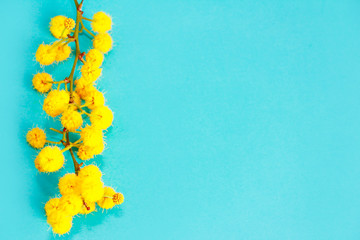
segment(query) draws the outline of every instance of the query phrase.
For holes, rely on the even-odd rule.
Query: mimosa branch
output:
[[[70,75],[69,74],[68,80],[70,84],[70,103],[74,102],[73,96],[74,86],[74,75],[80,53],[79,38],[78,39],[79,33],[79,27],[82,17],[82,13],[83,13],[81,9],[82,5],[82,1],[80,4],[75,0],[74,1],[77,12],[75,30],[72,36],[72,37],[75,41],[76,49],[76,53],[72,69]],[[72,158],[76,175],[78,174],[81,165],[77,162],[75,157],[71,146],[69,150]],[[69,131],[66,130],[66,146],[69,146],[71,143],[69,139]]]

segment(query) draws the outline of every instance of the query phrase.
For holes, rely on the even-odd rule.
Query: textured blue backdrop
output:
[[[107,103],[115,112],[114,125],[107,134],[108,147],[103,156],[96,159],[105,174],[104,181],[125,193],[126,201],[120,208],[86,217],[76,218],[70,235],[63,239],[257,239],[265,240],[302,239],[360,239],[360,2],[356,0],[319,1],[307,0],[290,1],[216,0],[93,1],[85,0],[84,14],[91,17],[95,11],[104,10],[112,15],[114,23],[112,34],[116,44],[113,51],[106,56],[100,87],[106,93]],[[61,173],[46,175],[37,173],[32,162],[37,153],[27,145],[24,138],[27,130],[34,125],[47,127],[59,124],[45,116],[40,106],[44,97],[32,90],[31,81],[33,74],[41,70],[34,60],[34,53],[40,43],[54,41],[48,30],[49,18],[60,14],[74,17],[73,0],[1,1],[0,7],[1,25],[1,56],[0,133],[1,158],[0,239],[54,239],[53,234],[48,229],[42,205],[59,191],[55,187],[60,175],[72,170],[71,161]],[[71,62],[45,68],[58,80],[67,76]],[[84,50],[89,48],[89,39],[84,38],[81,43]]]

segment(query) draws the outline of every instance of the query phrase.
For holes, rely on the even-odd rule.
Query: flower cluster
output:
[[[106,105],[104,94],[96,88],[96,82],[101,77],[104,55],[112,49],[112,39],[108,32],[112,29],[112,19],[105,12],[98,12],[94,14],[92,19],[83,17],[82,4],[74,0],[77,10],[76,21],[65,16],[56,16],[50,20],[50,32],[57,40],[50,44],[40,44],[35,55],[36,60],[42,67],[70,59],[73,51],[70,45],[75,42],[75,57],[73,67],[68,77],[56,82],[53,77],[44,71],[34,75],[32,81],[34,89],[43,94],[47,94],[43,103],[43,109],[48,116],[59,119],[63,129],[49,129],[60,134],[60,138],[56,141],[49,140],[44,130],[37,127],[30,130],[26,136],[27,142],[33,147],[40,150],[37,155],[34,162],[37,170],[43,173],[53,173],[64,167],[66,152],[70,152],[74,165],[75,173],[68,173],[61,177],[58,185],[61,197],[50,199],[45,206],[47,221],[52,228],[53,232],[57,234],[68,233],[72,226],[72,217],[78,214],[88,214],[94,211],[97,204],[100,208],[109,209],[121,204],[124,200],[123,195],[112,188],[104,185],[101,178],[102,174],[98,167],[92,164],[85,166],[83,161],[89,160],[102,153],[105,148],[104,135],[113,122],[113,111]],[[87,33],[93,37],[93,48],[85,52],[80,52],[79,35]],[[92,31],[85,26],[85,21],[90,21]],[[76,141],[69,141],[77,137]],[[81,61],[81,66],[76,69]]]
[[[88,214],[96,210],[96,205],[104,209],[109,209],[120,204],[125,200],[121,193],[117,193],[113,188],[104,185],[101,179],[102,174],[98,167],[94,165],[88,165],[88,166],[81,168],[78,174],[70,173],[65,174],[59,181],[58,186],[62,197],[50,199],[45,205],[45,210],[47,218],[47,222],[52,226],[53,231],[60,235],[66,233],[72,228],[72,217],[78,214]]]
[[[60,39],[51,44],[41,44],[37,50],[35,56],[37,61],[42,65],[49,65],[55,62],[60,62],[70,58],[71,50],[69,43],[78,39],[70,35],[75,31],[73,30],[77,25],[73,19],[62,16],[57,16],[52,18],[50,24],[50,31],[54,37]],[[103,12],[98,12],[93,15],[93,19],[87,19],[81,15],[80,23],[83,29],[93,36],[93,47],[101,53],[108,53],[112,48],[113,42],[111,37],[107,31],[111,31],[112,23],[110,16]],[[94,63],[92,58],[97,58],[95,65],[90,67],[100,67],[103,57],[101,54],[92,52],[90,55],[90,61],[87,63]],[[91,26],[96,35],[86,28],[82,20],[91,20]],[[101,71],[97,70],[95,76],[97,73],[99,78]],[[89,69],[88,65],[85,69]]]

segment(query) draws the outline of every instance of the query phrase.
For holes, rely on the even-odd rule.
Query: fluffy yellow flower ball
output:
[[[86,57],[86,62],[90,63],[95,67],[100,67],[102,65],[104,58],[103,54],[98,50],[96,49],[92,49],[86,54],[85,59]]]
[[[105,145],[104,141],[99,142],[98,144],[91,148],[92,152],[94,155],[98,155],[102,153],[104,151]]]
[[[95,147],[98,144],[102,142],[103,142],[103,134],[101,129],[97,127],[89,125],[88,125],[81,130],[80,134],[81,140],[82,140],[84,145],[91,147]]]
[[[81,196],[83,197],[85,201],[94,202],[95,202],[101,199],[104,193],[103,183],[101,181],[95,182],[93,182],[83,181],[81,185]]]
[[[88,108],[91,109],[93,109],[97,107],[102,106],[105,104],[105,99],[103,93],[97,90],[95,91],[91,91],[85,98],[85,103],[86,103]]]
[[[61,119],[61,123],[65,128],[71,132],[73,132],[77,130],[83,124],[83,120],[81,115],[82,114],[72,108],[68,108],[67,110],[63,112]]]
[[[52,213],[58,209],[59,200],[61,199],[58,198],[53,198],[51,199],[46,203],[44,208],[47,216],[48,216]]]
[[[90,147],[85,145],[81,145],[78,149],[77,153],[78,157],[82,160],[88,160],[94,157],[94,155],[98,155],[102,153],[105,147],[105,145],[103,141],[102,141],[98,143],[94,147]]]
[[[73,216],[79,213],[81,209],[83,204],[82,199],[80,196],[81,195],[73,194],[68,194],[70,195],[65,195],[60,198],[58,206],[59,210],[63,211],[66,214],[70,216]]]
[[[86,62],[81,68],[82,78],[85,78],[88,83],[91,83],[96,81],[101,75],[102,69],[93,65],[93,64]]]
[[[62,113],[66,110],[69,103],[70,95],[69,97],[69,92],[68,92],[64,90],[53,90],[51,91],[50,91],[46,98],[45,98],[43,106],[43,110],[49,115],[52,117],[56,117]]]
[[[97,166],[93,165],[88,165],[82,168],[81,168],[78,174],[80,181],[88,181],[93,182],[91,181],[97,182],[101,181],[102,172],[100,170]]]
[[[85,99],[87,95],[91,92],[96,90],[96,88],[91,84],[89,84],[87,80],[83,78],[80,78],[75,81],[76,88],[75,90],[78,95],[79,95],[81,99]]]
[[[83,77],[82,75],[80,78],[75,81],[75,85],[80,89],[82,87],[83,89],[88,86],[93,86],[94,81],[93,80],[93,79]],[[91,90],[93,90],[92,88]]]
[[[37,127],[35,128],[34,128],[29,131],[28,132],[26,136],[27,142],[33,147],[38,149],[43,148],[46,142],[46,136],[45,131]]]
[[[47,146],[40,151],[35,160],[35,167],[41,172],[54,172],[58,170],[63,167],[65,160],[64,156],[61,150],[56,146]]]
[[[111,50],[113,42],[111,36],[107,33],[100,33],[94,37],[93,41],[93,45],[95,49],[97,49],[103,53],[106,53]]]
[[[124,201],[124,197],[122,193],[115,193],[113,196],[113,202],[118,205],[122,204]]]
[[[85,201],[86,207],[83,203],[82,209],[80,211],[81,214],[88,214],[94,211],[96,208],[95,202],[89,202]]]
[[[50,30],[54,37],[58,38],[62,38],[67,36],[70,32],[71,29],[66,28],[65,26],[65,22],[67,22],[67,26],[69,26],[69,21],[67,17],[63,16],[56,16],[50,20]],[[75,20],[70,19],[73,21]]]
[[[68,215],[64,212],[58,209],[54,211],[47,217],[47,222],[51,225],[52,225],[59,222],[66,221],[71,221],[72,219],[72,217]],[[60,202],[60,199],[59,200]]]
[[[55,210],[57,211],[54,211],[48,216],[47,221],[52,227],[53,232],[61,235],[66,233],[71,229],[72,225],[72,216],[67,215],[65,212],[59,210]]]
[[[76,194],[80,194],[79,189],[80,186],[79,185],[78,177],[76,174],[72,173],[68,173],[59,179],[59,181],[58,186],[61,194],[64,195]]]
[[[108,31],[111,30],[112,25],[112,21],[110,16],[103,12],[98,12],[93,15],[93,21],[91,22],[91,26],[94,32],[103,33]]]
[[[36,90],[42,93],[48,92],[51,89],[53,80],[51,75],[47,73],[43,72],[44,73],[39,73],[35,74],[32,80],[33,86]]]
[[[104,193],[103,197],[99,200],[98,199],[97,203],[100,207],[105,209],[109,209],[115,206],[115,204],[113,200],[113,196],[116,193],[114,189],[110,187],[104,187]]]
[[[74,20],[70,18],[66,18],[64,22],[64,25],[66,29],[70,30],[74,28],[76,24]]]
[[[91,202],[95,202],[101,199],[104,194],[103,181],[102,183],[101,178],[102,174],[98,167],[94,165],[89,165],[80,169],[78,176],[80,180],[80,189],[81,195],[84,199],[86,201]]]
[[[112,125],[113,117],[113,112],[106,106],[98,106],[100,107],[96,107],[91,113],[90,117],[90,121],[92,125],[98,127],[102,129],[106,129]]]
[[[81,145],[78,149],[77,154],[79,158],[79,159],[84,160],[82,161],[88,160],[94,157],[93,148],[90,147],[85,145]]]
[[[52,64],[55,60],[57,55],[55,49],[53,49],[51,45],[41,44],[40,45],[37,50],[35,56],[37,61],[42,65],[48,65]]]
[[[69,232],[72,226],[72,219],[69,221],[65,221],[54,223],[52,226],[53,233],[61,235],[65,234]]]
[[[69,58],[71,53],[71,47],[68,45],[61,45],[56,47],[55,48],[56,56],[55,60],[59,62],[62,61],[63,61]],[[56,45],[56,42],[55,43]]]

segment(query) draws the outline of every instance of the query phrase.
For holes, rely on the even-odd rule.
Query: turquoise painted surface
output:
[[[46,117],[41,108],[43,97],[32,90],[31,79],[33,74],[41,70],[34,60],[34,53],[41,42],[53,41],[47,27],[51,17],[62,14],[75,17],[71,0],[35,1],[14,0],[1,2],[1,92],[0,96],[1,116],[1,158],[0,239],[269,239],[360,239],[360,147],[360,93],[360,1],[239,1],[235,0],[165,1],[100,1],[85,0],[84,14],[89,17],[99,9],[112,14],[114,23],[112,35],[116,43],[113,51],[107,55],[99,87],[106,92],[107,103],[115,112],[114,126],[107,134],[108,147],[101,158],[96,159],[105,174],[104,181],[125,193],[126,201],[120,208],[84,218],[76,218],[70,235],[62,238],[56,237],[49,231],[42,208],[47,199],[57,194],[56,184],[60,176],[73,169],[69,160],[65,170],[57,174],[45,175],[36,172],[32,162],[37,153],[27,145],[24,139],[27,130],[35,124],[46,128],[59,124]],[[66,77],[71,62],[45,68],[58,79]],[[81,43],[85,50],[89,48],[89,39],[84,38]]]

